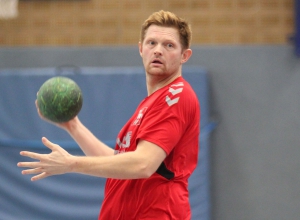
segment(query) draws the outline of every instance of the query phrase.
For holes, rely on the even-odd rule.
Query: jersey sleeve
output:
[[[142,139],[148,141],[157,145],[160,147],[169,155],[170,153],[184,134],[186,130],[196,113],[196,107],[197,101],[194,96],[191,96],[189,92],[182,90],[178,90],[178,93],[174,92],[171,87],[171,93],[170,90],[162,95],[157,99],[155,103],[147,112],[140,126],[139,133],[137,136],[137,140]]]

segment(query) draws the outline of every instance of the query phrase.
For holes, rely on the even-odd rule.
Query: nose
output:
[[[162,50],[161,46],[157,45],[155,48],[154,53],[155,56],[159,56],[162,55]]]

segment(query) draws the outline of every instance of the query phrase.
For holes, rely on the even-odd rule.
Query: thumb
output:
[[[57,145],[48,140],[46,137],[42,137],[42,143],[51,150],[53,150],[51,151],[55,150]]]

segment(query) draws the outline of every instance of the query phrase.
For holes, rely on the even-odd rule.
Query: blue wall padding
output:
[[[0,182],[0,219],[10,220],[17,219],[35,219],[44,220],[62,219],[83,220],[96,219],[102,202],[105,179],[76,174],[70,174],[55,176],[36,182],[30,182],[30,176],[21,176],[21,169],[16,166],[17,162],[27,160],[19,155],[19,150],[32,150],[44,153],[50,152],[40,142],[41,136],[46,136],[52,141],[58,143],[72,154],[82,155],[81,151],[73,140],[62,130],[41,120],[37,114],[35,106],[36,93],[44,81],[57,74],[57,68],[45,68],[43,69],[12,69],[0,70],[0,159],[1,163],[0,170],[1,175]],[[83,67],[76,73],[62,73],[75,80],[82,89],[84,101],[82,110],[79,115],[83,123],[98,137],[113,147],[117,133],[133,113],[138,104],[147,95],[144,72],[142,67],[106,68],[89,68]],[[190,82],[198,96],[201,104],[201,130],[200,141],[201,149],[199,153],[199,165],[189,181],[190,197],[194,220],[206,220],[210,218],[209,141],[209,135],[214,126],[209,117],[209,94],[208,75],[206,69],[199,67],[185,67],[182,75]]]

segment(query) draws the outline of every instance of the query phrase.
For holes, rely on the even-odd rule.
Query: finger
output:
[[[35,181],[43,179],[49,176],[52,176],[50,175],[45,172],[44,172],[40,174],[32,177],[31,180],[31,181]]]
[[[39,116],[43,119],[44,117],[41,113],[39,108],[37,100],[35,100],[35,105]]]
[[[40,112],[37,99],[35,101],[35,105],[38,112],[40,115]]]
[[[36,153],[27,151],[21,151],[20,154],[22,156],[28,157],[33,159],[40,160],[42,159],[43,155],[41,154]]]
[[[40,167],[40,162],[20,162],[16,165],[19,167],[26,167],[35,168]]]
[[[43,169],[39,167],[37,168],[32,169],[24,170],[22,172],[23,175],[34,174],[42,173],[43,171]]]
[[[35,99],[35,104],[37,111],[38,114],[41,119],[47,120],[43,115],[40,110],[38,105],[38,101],[36,100]]]
[[[53,151],[54,150],[58,148],[58,145],[53,143],[46,138],[47,137],[42,137],[42,140],[43,144],[51,150]]]

